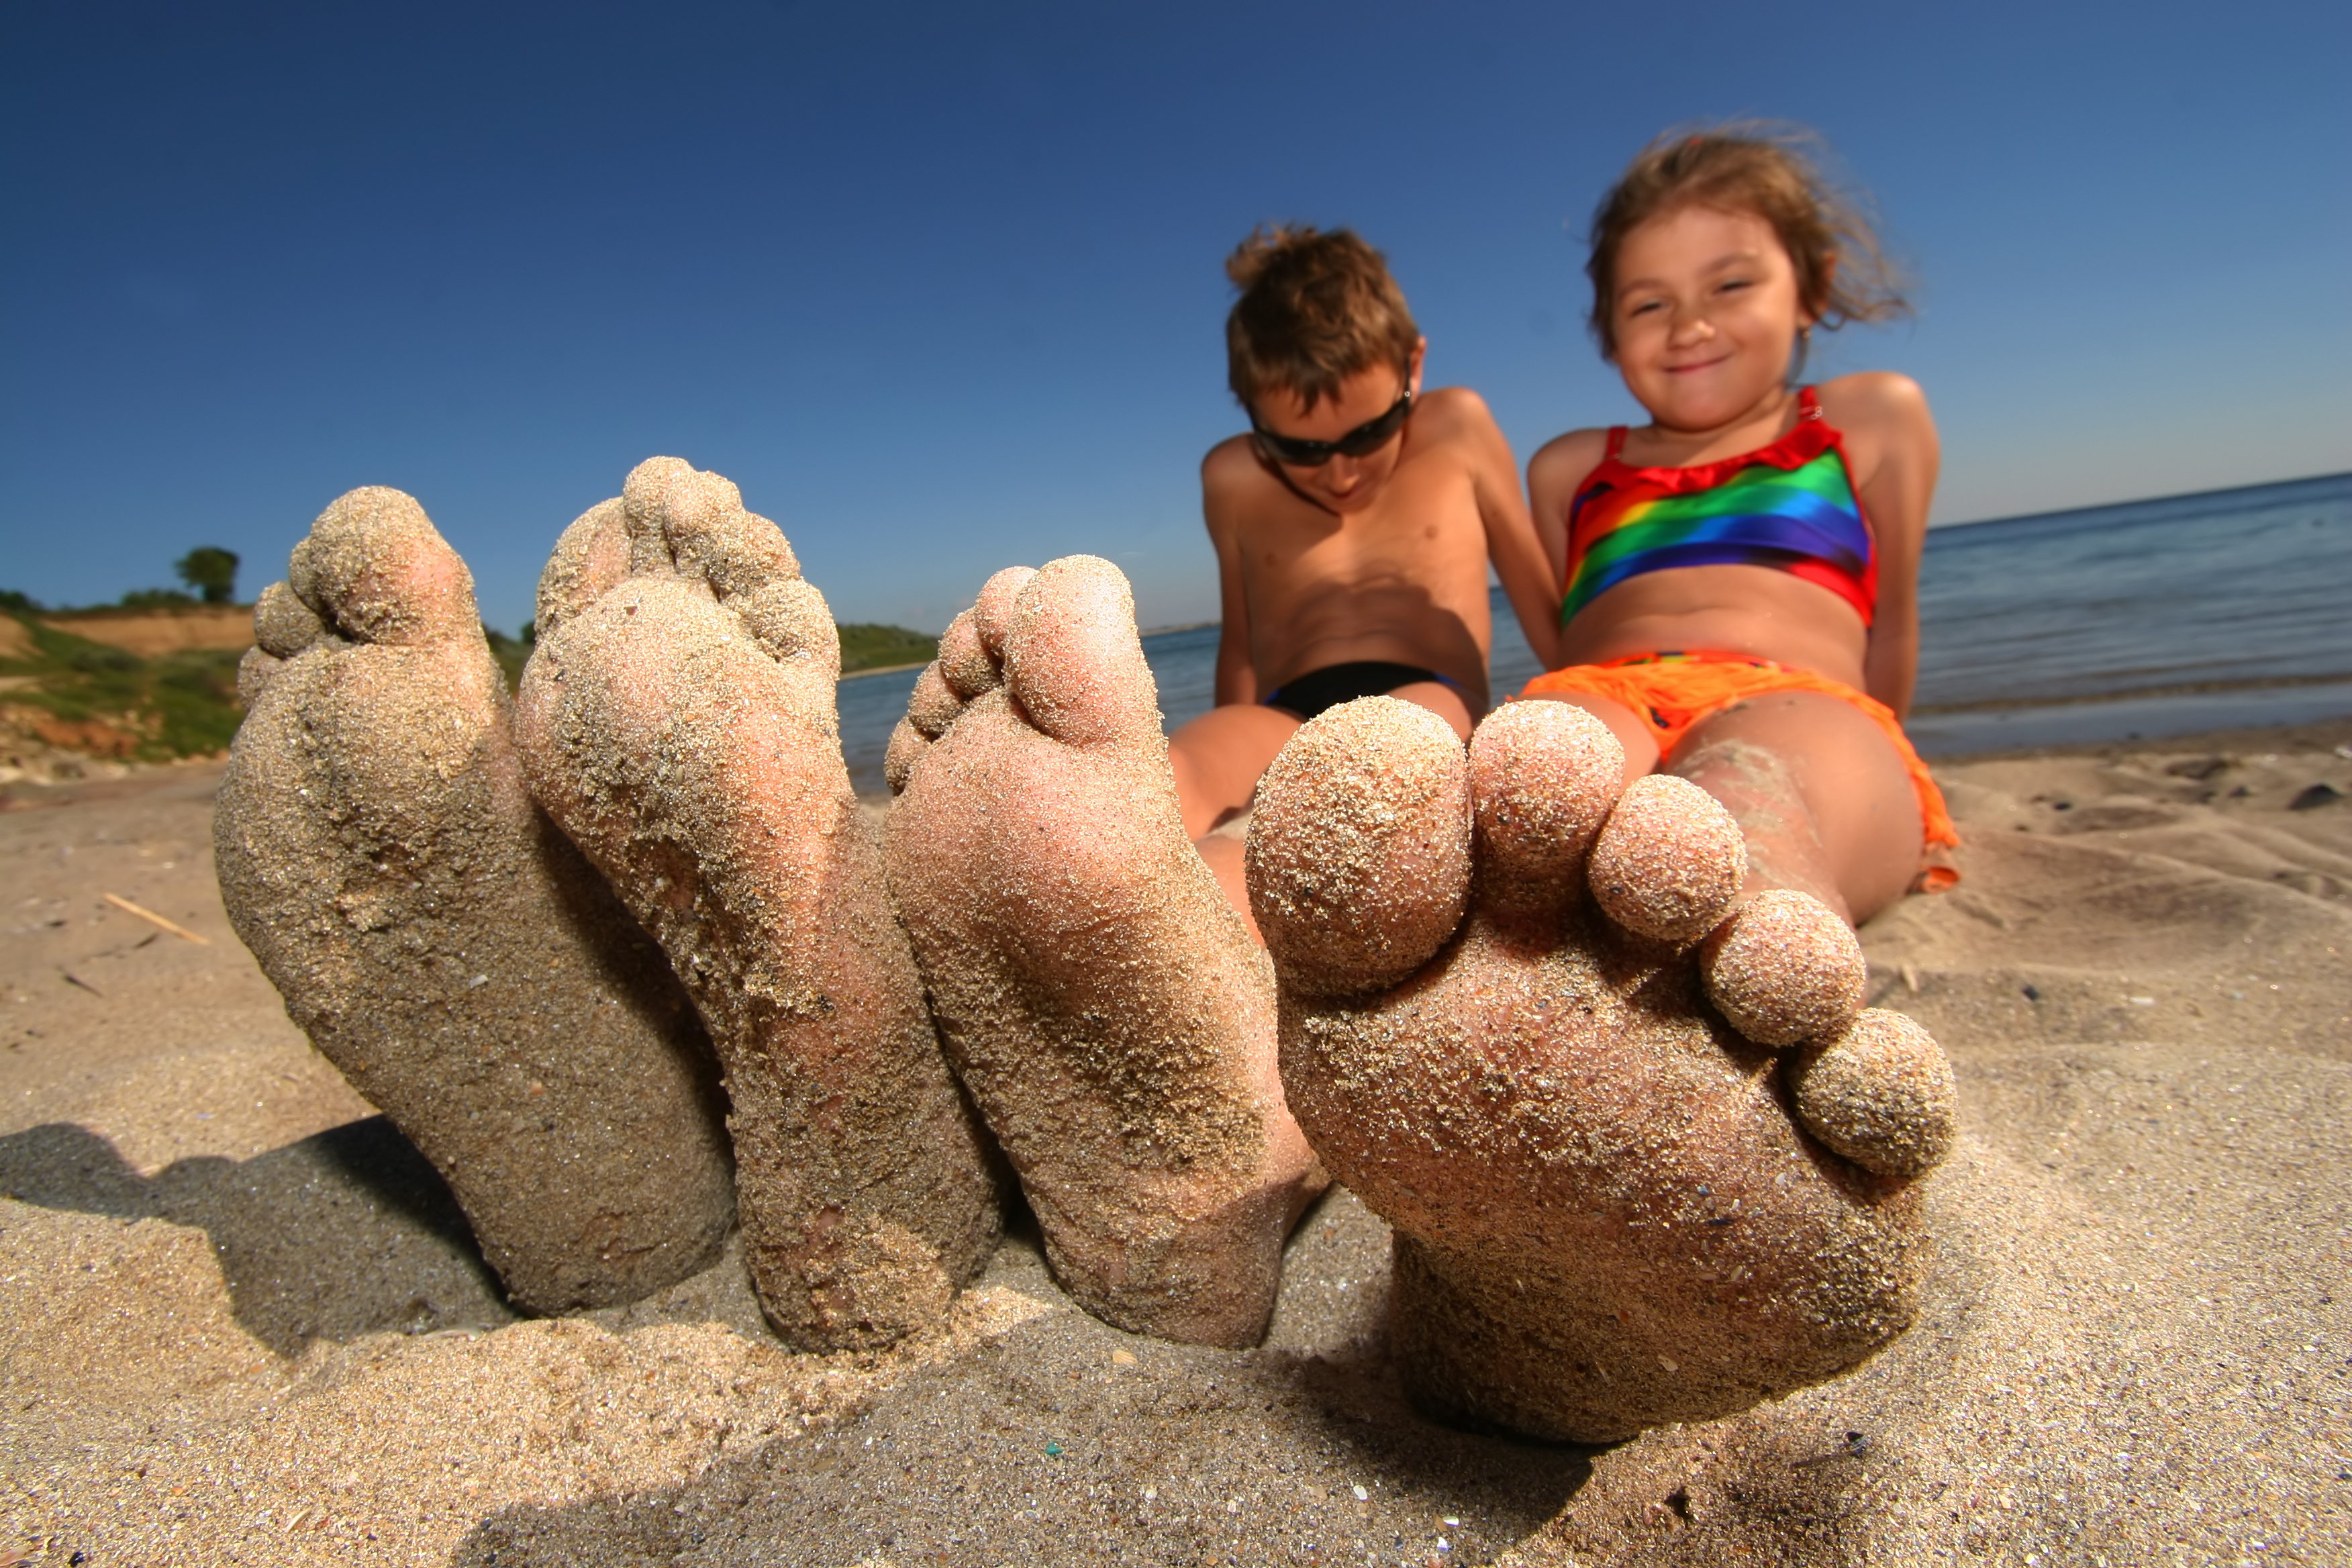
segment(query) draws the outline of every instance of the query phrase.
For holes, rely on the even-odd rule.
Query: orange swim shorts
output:
[[[1870,718],[1886,735],[1906,767],[1918,798],[1924,830],[1923,864],[1917,888],[1939,891],[1959,879],[1946,853],[1960,842],[1940,791],[1891,710],[1863,692],[1818,674],[1740,654],[1700,651],[1634,655],[1597,665],[1572,666],[1541,674],[1528,683],[1519,696],[1573,693],[1606,698],[1647,717],[1662,753],[1670,752],[1692,726],[1742,701],[1780,691],[1811,691],[1836,698]]]

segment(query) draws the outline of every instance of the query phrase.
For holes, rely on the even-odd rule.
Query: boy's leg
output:
[[[1170,757],[1186,835],[1197,842],[1225,819],[1246,808],[1262,773],[1301,723],[1293,713],[1261,704],[1228,704],[1213,709],[1182,725],[1170,741]]]
[[[1220,889],[1257,937],[1248,901],[1242,840],[1233,836],[1210,836],[1218,825],[1247,808],[1265,771],[1302,723],[1293,713],[1262,704],[1230,704],[1217,707],[1181,726],[1170,742],[1170,756],[1186,832],[1216,878]],[[1439,681],[1412,682],[1388,694],[1436,712],[1466,742],[1475,724],[1461,695]]]
[[[1903,761],[1876,723],[1845,701],[1813,692],[1783,692],[1750,700],[1693,726],[1666,762],[1666,770],[1697,784],[1733,813],[1748,843],[1749,889],[1774,888],[1811,893],[1854,924],[1866,920],[1904,894],[1918,870],[1923,841],[1919,800]]]

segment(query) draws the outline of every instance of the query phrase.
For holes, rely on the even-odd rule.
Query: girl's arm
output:
[[[1559,613],[1565,592],[1569,542],[1569,511],[1577,489],[1601,462],[1605,452],[1607,433],[1599,429],[1580,429],[1552,439],[1529,460],[1528,481],[1533,527],[1547,563],[1552,610],[1552,640],[1549,652],[1537,644],[1548,668],[1558,667]]]
[[[1879,554],[1877,603],[1864,664],[1866,690],[1901,717],[1907,716],[1916,678],[1918,641],[1918,577],[1929,508],[1939,469],[1940,444],[1923,391],[1908,377],[1890,373],[1868,373],[1839,378],[1820,389],[1825,413],[1844,434]]]
[[[1234,460],[1226,444],[1212,451],[1202,465],[1203,517],[1218,563],[1222,623],[1213,683],[1213,700],[1216,706],[1250,705],[1258,700],[1245,589],[1242,575],[1237,518],[1217,470],[1222,463]]]

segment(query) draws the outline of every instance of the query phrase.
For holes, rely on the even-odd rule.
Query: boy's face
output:
[[[1253,410],[1258,428],[1277,437],[1330,443],[1388,413],[1407,391],[1418,395],[1426,341],[1416,346],[1407,374],[1401,376],[1393,365],[1372,366],[1342,381],[1335,395],[1320,399],[1310,412],[1290,388],[1276,387],[1261,393]],[[1354,458],[1339,453],[1315,466],[1280,462],[1281,472],[1297,489],[1337,513],[1347,514],[1368,510],[1395,471],[1410,434],[1410,423],[1398,435],[1367,456]]]

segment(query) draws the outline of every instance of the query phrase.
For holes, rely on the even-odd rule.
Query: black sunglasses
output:
[[[1415,397],[1409,386],[1388,411],[1328,442],[1277,435],[1258,426],[1253,411],[1251,430],[1262,451],[1276,462],[1299,467],[1321,467],[1337,455],[1360,459],[1380,449],[1397,435],[1409,415]]]

